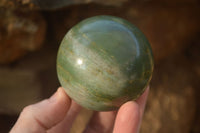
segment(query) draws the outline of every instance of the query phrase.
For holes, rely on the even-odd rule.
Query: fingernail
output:
[[[58,90],[48,99],[52,102],[55,102],[57,99],[58,94]]]

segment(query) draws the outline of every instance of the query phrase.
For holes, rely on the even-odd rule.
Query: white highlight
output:
[[[83,63],[83,60],[79,58],[77,60],[77,64],[80,65],[84,64]]]

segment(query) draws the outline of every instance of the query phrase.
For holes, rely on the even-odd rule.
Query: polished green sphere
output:
[[[151,48],[146,38],[140,30],[129,22],[121,18],[110,16],[96,16],[82,21],[73,27],[65,36],[59,48],[57,59],[57,72],[60,83],[70,97],[79,104],[89,109],[100,111],[116,110],[124,103],[130,100],[133,100],[140,96],[149,83],[152,76],[153,68],[153,58]]]

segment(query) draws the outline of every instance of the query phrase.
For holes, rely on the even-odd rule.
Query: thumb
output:
[[[42,133],[46,133],[46,129],[47,130],[59,123],[64,117],[69,109],[71,102],[70,98],[67,96],[63,89],[63,88],[60,87],[55,94],[48,99],[42,101],[36,104],[30,105],[24,108],[17,121],[13,128],[11,129],[10,133],[38,133],[38,132]]]

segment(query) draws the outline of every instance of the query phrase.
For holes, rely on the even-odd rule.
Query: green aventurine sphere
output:
[[[122,104],[130,100],[133,100],[140,96],[149,83],[153,72],[153,58],[151,48],[146,38],[140,30],[126,20],[117,17],[109,16],[96,16],[82,21],[73,27],[65,36],[59,48],[57,59],[57,72],[60,83],[70,97],[79,104],[89,109],[101,111],[105,111],[118,109]]]

